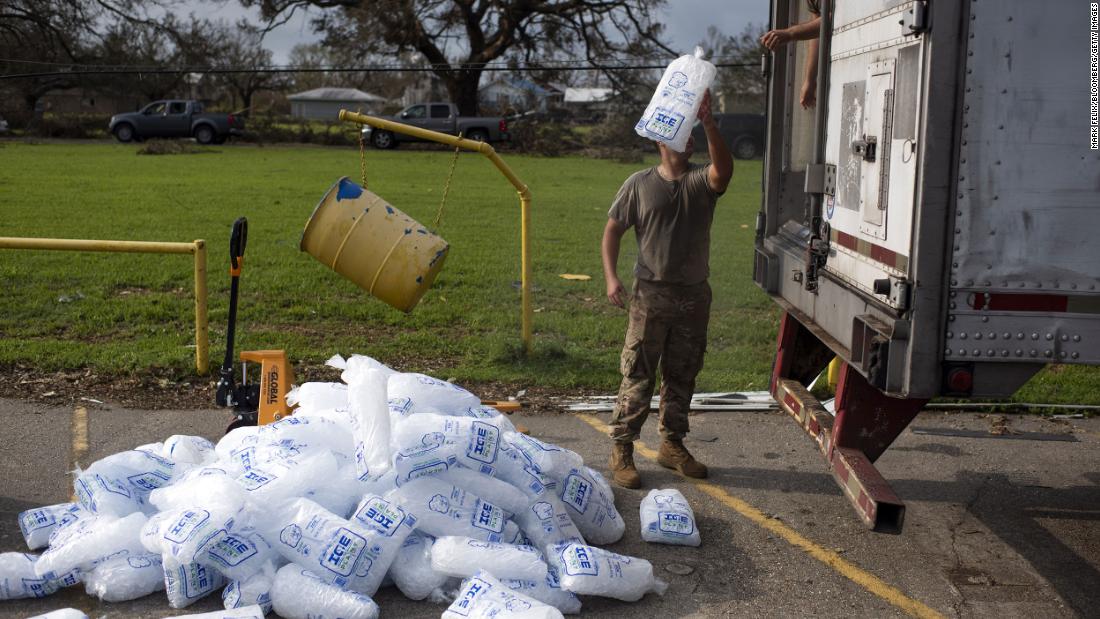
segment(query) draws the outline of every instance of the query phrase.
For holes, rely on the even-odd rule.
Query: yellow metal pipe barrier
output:
[[[529,188],[515,174],[488,143],[476,141],[345,110],[340,110],[339,115],[340,120],[407,135],[479,153],[485,155],[513,186],[519,195],[521,204],[521,270],[522,338],[525,352],[530,352],[532,345],[532,329],[531,266],[529,252],[530,213],[531,194]]]
[[[201,376],[207,374],[209,368],[208,353],[207,283],[206,278],[206,249],[204,240],[196,240],[190,243],[180,242],[155,242],[34,238],[0,237],[0,249],[60,250],[131,253],[191,254],[194,258],[196,369]]]
[[[842,361],[839,357],[834,357],[830,362],[827,369],[827,383],[829,388],[835,393],[837,388],[839,375]]]

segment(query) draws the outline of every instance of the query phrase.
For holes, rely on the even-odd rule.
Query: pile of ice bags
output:
[[[381,586],[394,585],[409,599],[453,603],[443,616],[556,617],[581,611],[576,593],[632,600],[664,589],[647,560],[618,555],[589,545],[619,541],[625,528],[606,480],[572,451],[517,432],[509,420],[462,387],[421,374],[399,373],[370,358],[357,355],[328,362],[342,370],[342,383],[307,383],[291,391],[286,400],[297,407],[293,415],[266,426],[235,428],[215,444],[198,436],[177,436],[106,457],[75,473],[75,502],[33,509],[19,515],[27,547],[42,554],[0,553],[0,600],[44,596],[82,582],[88,594],[113,603],[162,592],[175,610],[220,591],[226,609],[258,608],[290,619],[321,616],[373,619],[380,612],[372,597]]]

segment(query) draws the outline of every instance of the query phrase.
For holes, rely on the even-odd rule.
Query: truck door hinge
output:
[[[903,36],[911,36],[919,34],[929,29],[928,11],[927,2],[922,0],[922,1],[913,2],[909,8],[903,13],[899,23],[902,27],[903,32]]]
[[[806,171],[804,189],[805,193],[821,194],[835,197],[836,191],[837,167],[832,164],[807,164]]]

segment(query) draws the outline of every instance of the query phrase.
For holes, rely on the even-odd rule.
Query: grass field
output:
[[[440,232],[452,245],[447,265],[413,314],[404,315],[375,300],[298,249],[300,232],[321,195],[342,175],[359,178],[359,153],[347,148],[224,146],[198,155],[137,156],[137,146],[106,143],[29,144],[10,142],[0,145],[0,199],[4,236],[180,241],[204,238],[208,244],[212,365],[221,361],[228,302],[227,247],[232,220],[248,216],[250,228],[242,286],[237,347],[241,349],[284,348],[294,362],[316,367],[334,353],[364,352],[400,367],[467,381],[498,381],[611,390],[618,382],[618,357],[627,317],[605,301],[598,246],[609,203],[627,175],[643,166],[585,159],[507,156],[506,160],[532,189],[535,350],[526,358],[519,353],[519,211],[516,193],[482,156],[461,154]],[[191,264],[188,257],[4,250],[0,263],[6,293],[0,296],[0,364],[23,364],[46,370],[88,367],[103,373],[128,373],[153,368],[184,376],[193,370]],[[759,202],[760,162],[737,162],[733,184],[719,203],[712,234],[712,282],[714,301],[707,363],[698,383],[701,390],[766,388],[779,311],[751,281],[752,225]],[[367,151],[369,188],[423,223],[430,223],[436,215],[451,156],[448,151]],[[1068,367],[1042,373],[1016,399],[1100,404],[1091,387],[1098,375],[1094,370]],[[635,253],[632,241],[625,244],[619,272],[627,281]],[[591,274],[591,281],[566,281],[559,274]]]

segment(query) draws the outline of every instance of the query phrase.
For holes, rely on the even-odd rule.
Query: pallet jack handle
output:
[[[247,240],[247,221],[246,217],[240,217],[233,224],[230,241],[230,270],[231,280],[229,312],[227,330],[227,340],[225,357],[219,373],[219,381],[217,391],[217,401],[219,405],[225,406],[234,405],[235,380],[233,374],[235,331],[239,290],[239,279],[243,265],[243,258]]]

